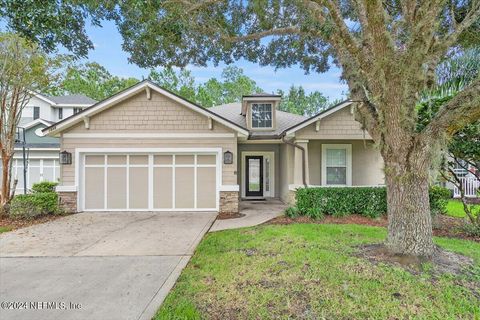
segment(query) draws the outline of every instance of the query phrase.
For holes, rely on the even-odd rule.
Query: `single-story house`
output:
[[[347,100],[309,118],[277,110],[282,96],[267,94],[256,94],[243,97],[243,101],[210,108],[204,108],[150,82],[145,80],[45,129],[46,135],[60,138],[60,149],[66,155],[60,170],[60,184],[57,190],[63,205],[73,211],[211,211],[238,212],[238,202],[243,199],[277,198],[287,202],[292,202],[295,189],[304,186],[371,186],[384,184],[383,161],[371,138],[354,119],[354,105]]]

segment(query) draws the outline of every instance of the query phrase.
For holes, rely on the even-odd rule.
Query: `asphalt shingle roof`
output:
[[[294,114],[289,113],[277,110],[276,113],[276,119],[277,127],[275,130],[267,131],[250,131],[251,138],[268,138],[266,137],[277,138],[284,131],[289,128],[301,122],[306,120],[307,118],[300,115]],[[237,124],[247,130],[246,117],[240,114],[241,110],[241,102],[231,103],[210,108],[209,110]]]
[[[94,105],[97,101],[87,96],[80,94],[72,94],[74,95],[54,96],[47,96],[48,98],[49,99],[56,103],[61,105],[64,104],[79,104],[83,105],[85,104],[89,104]]]

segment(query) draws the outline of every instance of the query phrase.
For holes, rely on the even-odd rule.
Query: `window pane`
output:
[[[344,149],[327,149],[326,155],[327,157],[326,161],[327,167],[334,166],[346,166],[346,150]]]
[[[257,128],[267,128],[272,127],[272,105],[270,104],[252,104],[252,127]]]
[[[327,175],[326,179],[327,185],[346,185],[346,168],[344,167],[327,167]]]
[[[256,191],[260,191],[260,159],[248,159],[248,167],[249,165],[248,177],[249,183],[248,190],[251,191],[255,192]]]

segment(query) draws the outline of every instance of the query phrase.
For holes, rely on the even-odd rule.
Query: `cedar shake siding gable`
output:
[[[209,110],[187,100],[174,93],[162,88],[148,80],[144,80],[94,105],[72,116],[58,122],[49,127],[44,129],[44,133],[53,136],[58,136],[64,132],[69,131],[71,127],[84,122],[89,124],[90,119],[96,115],[116,107],[123,102],[129,100],[134,96],[144,94],[144,104],[152,108],[156,107],[149,103],[153,97],[159,95],[163,98],[159,100],[169,100],[171,103],[176,104],[197,114],[204,117],[210,124],[212,120],[219,123],[240,135],[247,138],[249,132],[237,124],[226,119]],[[139,121],[147,121],[143,119],[131,119]],[[175,121],[170,118],[165,121]],[[137,114],[131,116],[134,117],[139,115]],[[137,122],[137,125],[144,124]],[[173,123],[167,123],[172,125]],[[186,125],[189,123],[183,123]]]
[[[295,132],[295,137],[298,139],[351,139],[355,140],[362,139],[371,140],[371,138],[367,132],[363,130],[360,122],[356,121],[349,107],[345,107],[319,120],[318,132],[316,122],[315,122]]]
[[[221,133],[234,133],[234,131],[213,120],[213,128],[209,130],[209,118],[185,107],[163,95],[153,91],[149,101],[143,91],[91,117],[89,121],[89,129],[86,129],[84,123],[81,122],[64,131],[64,133],[113,132],[117,133],[128,132],[157,132],[172,133],[176,132],[193,133],[203,132],[208,133],[212,132]]]

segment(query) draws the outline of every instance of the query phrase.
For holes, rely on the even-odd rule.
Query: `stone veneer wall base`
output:
[[[220,194],[220,212],[223,213],[238,213],[239,209],[239,192],[235,191],[221,191]]]
[[[65,192],[61,191],[63,192],[56,192],[58,193],[59,201],[59,205],[61,209],[68,213],[76,213],[77,211],[77,192]]]

